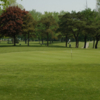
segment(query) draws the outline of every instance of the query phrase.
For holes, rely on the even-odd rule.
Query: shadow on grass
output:
[[[53,45],[49,46],[43,45],[28,45],[30,46],[24,45],[15,45],[17,46],[11,45],[0,45],[0,49],[2,47],[41,47],[54,48],[70,48],[68,47],[56,45],[54,47]],[[73,48],[75,47],[70,47]]]

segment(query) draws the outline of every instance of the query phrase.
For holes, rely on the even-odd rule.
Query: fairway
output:
[[[86,49],[78,48],[80,49],[73,48],[53,47],[0,47],[0,100],[100,100],[100,49],[96,50],[92,49]]]

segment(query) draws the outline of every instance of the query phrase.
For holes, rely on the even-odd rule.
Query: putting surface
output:
[[[54,47],[0,47],[0,100],[100,100],[100,50],[86,49],[88,50],[81,49],[77,49]]]

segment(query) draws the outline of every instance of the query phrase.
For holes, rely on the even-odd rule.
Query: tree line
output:
[[[49,46],[49,39],[52,43],[54,39],[55,40],[64,38],[66,42],[66,48],[68,43],[68,39],[74,39],[76,43],[76,46],[74,47],[78,48],[79,46],[79,40],[84,41],[84,48],[86,48],[86,44],[87,40],[92,40],[93,42],[93,48],[97,48],[98,46],[98,42],[100,39],[100,27],[99,23],[100,19],[100,15],[99,15],[98,11],[93,10],[89,9],[89,8],[79,12],[74,12],[76,11],[69,12],[61,11],[60,13],[56,12],[46,12],[43,14],[34,10],[30,11],[23,10],[17,6],[10,6],[3,10],[1,10],[0,21],[0,38],[5,36],[6,37],[10,37],[14,39],[14,47],[16,44],[16,39],[17,37],[21,37],[24,38],[26,44],[26,40],[28,39],[28,47],[29,45],[29,40],[33,38],[37,38],[37,39],[42,41],[42,44],[44,39],[47,40],[47,46]]]

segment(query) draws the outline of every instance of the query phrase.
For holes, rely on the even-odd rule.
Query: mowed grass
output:
[[[46,47],[47,43],[47,41],[44,41],[42,45],[42,42],[40,41],[41,42],[37,41],[30,41],[29,43],[30,47]],[[49,47],[61,47],[65,48],[66,43],[65,42],[55,41],[54,42],[50,44],[50,40],[49,42]],[[0,47],[10,47],[8,46],[13,47],[13,45],[10,41],[11,44],[8,44],[7,41],[1,41],[0,43]],[[24,43],[26,42],[25,41],[21,41],[17,44],[15,45],[18,47],[25,47],[28,45]],[[93,48],[93,41],[86,41],[89,42],[89,47],[87,48]],[[84,46],[84,42],[79,42],[79,48],[83,48]],[[75,48],[76,43],[74,42],[70,42],[72,48]],[[100,41],[98,44],[98,48],[100,49]],[[69,49],[69,44],[67,45],[68,47]]]
[[[12,47],[0,47],[0,100],[100,100],[100,49],[96,50],[92,49],[85,49],[79,48],[81,49],[70,48],[66,48],[59,46],[53,47],[31,47],[33,46],[27,47],[19,47],[21,46],[14,47],[10,46]]]

